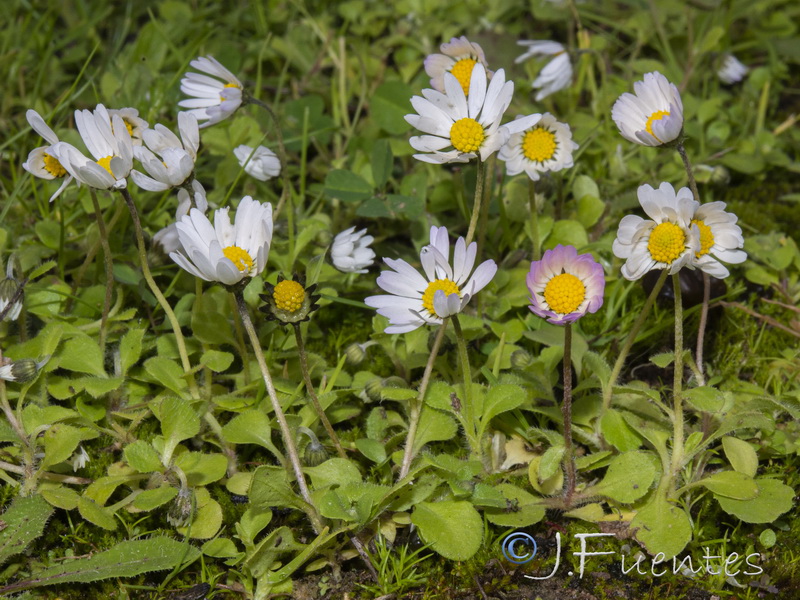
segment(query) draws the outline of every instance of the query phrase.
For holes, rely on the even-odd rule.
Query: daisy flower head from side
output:
[[[234,149],[234,153],[241,167],[251,176],[260,181],[266,181],[279,175],[281,171],[281,165],[280,160],[274,152],[268,148],[262,145],[255,148],[245,145],[240,145]]]
[[[440,92],[445,92],[444,75],[450,73],[455,76],[465,95],[469,94],[472,72],[475,64],[480,63],[487,71],[487,77],[491,78],[493,73],[489,71],[485,55],[480,45],[469,41],[464,35],[458,38],[453,37],[450,42],[444,43],[440,46],[441,53],[429,54],[424,61],[425,72],[431,77],[430,83],[432,88]]]
[[[532,84],[532,88],[538,90],[535,98],[537,102],[554,93],[569,86],[572,80],[573,70],[569,54],[563,45],[555,41],[537,40],[521,40],[516,43],[527,48],[525,52],[515,59],[515,63],[520,63],[532,57],[543,56],[549,56],[553,57],[541,71]]]
[[[684,266],[694,268],[694,258],[701,250],[701,234],[698,225],[692,223],[698,203],[694,200],[690,188],[682,188],[676,193],[672,185],[664,181],[656,190],[646,183],[638,188],[639,201],[649,220],[633,215],[627,215],[621,220],[616,238],[611,248],[616,257],[627,259],[620,272],[627,280],[637,280],[650,270],[659,269],[668,269],[670,274],[675,274]]]
[[[487,88],[486,71],[482,64],[476,63],[472,71],[469,97],[465,95],[456,77],[450,73],[445,73],[445,94],[432,89],[422,90],[422,96],[411,97],[411,104],[418,113],[406,115],[404,120],[427,135],[412,136],[409,141],[413,148],[424,153],[412,155],[418,160],[436,164],[456,162],[467,162],[478,155],[484,161],[504,144],[511,132],[504,126],[500,127],[500,122],[511,101],[515,84],[510,81],[506,82],[504,69],[497,70]]]
[[[259,203],[246,195],[237,208],[234,223],[231,224],[228,207],[215,211],[213,225],[199,209],[193,208],[176,223],[181,250],[170,253],[170,257],[183,269],[203,280],[222,283],[227,286],[234,286],[245,278],[258,276],[265,269],[273,233],[272,208],[270,203]]]
[[[191,109],[187,112],[194,114],[198,121],[203,121],[199,128],[203,128],[217,123],[228,117],[236,111],[243,102],[243,86],[237,77],[211,56],[205,56],[191,61],[190,66],[203,73],[187,72],[181,82],[181,92],[193,97],[179,102],[179,106]]]
[[[26,119],[30,125],[49,145],[36,148],[29,153],[27,161],[21,165],[28,172],[35,176],[46,180],[63,179],[62,184],[50,198],[50,202],[54,201],[61,193],[73,178],[59,161],[52,147],[60,141],[51,128],[47,125],[42,117],[34,110],[30,109],[26,113]]]
[[[162,248],[164,253],[168,255],[181,249],[181,245],[178,233],[177,224],[183,216],[188,215],[192,208],[198,209],[201,213],[205,214],[208,208],[208,204],[205,190],[200,182],[195,179],[193,179],[190,186],[180,188],[177,193],[178,201],[178,206],[175,215],[175,221],[154,234],[153,239],[154,243],[159,244]]]
[[[643,80],[634,83],[634,94],[624,93],[618,98],[612,108],[612,118],[623,137],[632,142],[648,146],[660,146],[675,141],[680,135],[683,128],[683,107],[678,88],[659,72],[652,72],[644,75]]]
[[[364,300],[367,305],[377,309],[378,314],[388,318],[390,322],[385,333],[404,333],[412,331],[425,324],[441,324],[443,319],[461,312],[473,296],[491,281],[498,269],[494,260],[486,260],[473,270],[478,246],[474,241],[468,247],[463,237],[458,238],[454,250],[452,267],[450,261],[450,242],[447,228],[432,226],[430,233],[430,244],[421,248],[420,257],[424,276],[407,262],[401,259],[384,258],[384,262],[391,270],[382,272],[375,282],[389,295],[370,296]]]
[[[119,115],[122,119],[131,137],[133,147],[142,145],[142,134],[149,126],[146,121],[139,117],[139,113],[137,109],[128,107],[120,109],[108,109],[109,116]]]
[[[579,255],[573,246],[564,246],[559,244],[554,249],[545,251],[541,260],[532,262],[526,281],[531,296],[529,308],[533,313],[556,325],[564,325],[575,321],[588,313],[595,313],[602,306],[605,284],[605,278],[602,266],[588,253]]]
[[[723,58],[717,72],[719,78],[725,85],[731,85],[740,82],[748,72],[749,68],[740,61],[731,53],[726,53]]]
[[[375,253],[369,246],[374,240],[374,236],[368,235],[366,228],[355,232],[355,225],[341,232],[335,236],[331,249],[331,256],[333,264],[338,270],[348,273],[366,273],[368,269],[374,262]]]
[[[540,115],[519,116],[506,127],[514,131],[499,152],[499,158],[505,162],[508,175],[512,176],[524,172],[534,181],[540,180],[540,173],[551,171],[553,172],[572,167],[574,163],[572,153],[580,147],[572,139],[570,125],[557,121],[551,113]]]
[[[178,114],[178,120],[180,139],[171,131],[161,124],[156,124],[155,129],[146,129],[143,133],[144,145],[133,147],[134,155],[140,162],[150,177],[135,170],[131,170],[131,177],[136,184],[143,189],[156,192],[183,185],[193,174],[199,143],[199,129],[196,117],[190,113],[183,112]]]
[[[744,244],[741,228],[736,224],[738,219],[736,215],[725,211],[726,203],[717,201],[703,204],[695,203],[695,210],[692,216],[691,225],[698,228],[699,234],[700,248],[692,257],[692,263],[695,267],[716,278],[725,278],[730,274],[728,270],[722,263],[739,264],[746,260],[747,254],[741,249]]]

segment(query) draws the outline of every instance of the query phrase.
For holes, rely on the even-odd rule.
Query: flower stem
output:
[[[675,301],[674,317],[675,321],[675,348],[673,385],[674,417],[673,447],[671,468],[673,481],[672,486],[682,466],[684,439],[684,427],[682,393],[683,369],[683,312],[679,272],[672,275]]]
[[[106,284],[104,301],[99,336],[99,343],[101,351],[104,355],[107,330],[107,321],[111,306],[114,282],[112,257],[110,247],[108,240],[108,233],[100,206],[94,188],[89,188],[100,235],[100,241],[103,249]]]
[[[236,291],[234,295],[242,323],[248,335],[264,381],[266,389],[278,422],[294,475],[300,489],[301,495],[310,508],[308,515],[316,532],[322,529],[321,521],[311,498],[303,473],[297,449],[282,408],[279,402],[262,350],[260,342],[249,315],[248,309],[241,291]]]
[[[466,238],[466,244],[469,245],[472,241],[474,237],[479,216],[480,216],[485,174],[485,165],[478,156],[477,161],[477,173],[476,186],[472,213]]]
[[[541,254],[539,234],[538,217],[538,208],[535,195],[535,181],[529,178],[528,182],[529,202],[531,216],[532,238],[533,251],[532,254],[532,261],[537,261],[541,259]]]
[[[480,459],[482,458],[482,452],[480,441],[476,439],[477,425],[475,421],[474,406],[472,400],[472,383],[471,368],[466,343],[457,315],[453,314],[452,319],[456,336],[459,359],[461,367],[464,384],[463,413],[467,438],[470,444],[472,452]]]
[[[304,343],[299,324],[294,322],[293,326],[297,343],[300,364],[303,377],[307,391],[318,416],[341,458],[348,458],[342,447],[337,435],[318,400],[308,369],[307,358]]]
[[[572,375],[571,352],[571,324],[567,323],[564,328],[563,385],[563,396],[562,411],[564,431],[564,445],[565,449],[563,458],[566,475],[566,483],[564,501],[565,510],[570,508],[576,485],[576,470],[572,445]]]
[[[258,106],[267,112],[271,119],[275,128],[279,152],[279,158],[281,162],[281,171],[283,186],[279,200],[275,210],[274,217],[277,218],[291,192],[291,188],[287,168],[287,156],[282,133],[277,116],[269,105],[258,99],[248,95],[247,102]]]
[[[683,141],[681,141],[677,144],[676,148],[682,158],[687,175],[690,188],[694,197],[695,201],[700,202],[700,198],[694,175],[693,170],[684,146]]]
[[[408,473],[414,456],[413,446],[426,392],[430,379],[434,363],[444,338],[447,324],[447,320],[445,318],[436,335],[430,355],[425,368],[416,399],[412,400],[410,404],[409,429],[407,435],[404,453],[398,480],[402,480]]]

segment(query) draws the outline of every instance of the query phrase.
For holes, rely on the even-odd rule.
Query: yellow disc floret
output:
[[[111,155],[106,157],[102,158],[97,161],[97,164],[104,168],[108,173],[115,177],[113,172],[110,167],[110,164],[113,158]]]
[[[61,165],[58,159],[51,155],[43,152],[44,169],[54,177],[57,178],[64,177],[68,171]]]
[[[305,290],[301,284],[295,281],[285,280],[278,283],[274,288],[273,297],[276,307],[281,310],[291,313],[295,312],[301,308],[305,299]]]
[[[247,251],[237,246],[229,246],[223,249],[223,253],[225,257],[231,260],[239,271],[244,273],[248,272],[252,269],[254,262],[252,258]]]
[[[652,135],[660,142],[662,141],[653,133],[652,126],[653,122],[656,121],[661,120],[662,118],[670,116],[670,111],[656,111],[650,115],[646,122],[646,126],[645,127],[646,131]]]
[[[463,90],[465,95],[468,95],[471,79],[471,75],[473,68],[477,62],[475,59],[469,58],[464,58],[457,61],[450,71],[456,78],[460,84]]]
[[[543,127],[537,127],[526,132],[523,138],[522,145],[523,155],[529,160],[537,162],[542,162],[552,159],[556,151],[557,145],[554,133]]]
[[[667,222],[657,225],[651,232],[647,248],[654,261],[670,264],[682,254],[685,248],[685,243],[686,239],[684,231],[678,226],[672,223]]]
[[[574,275],[567,273],[563,273],[552,278],[547,284],[543,293],[545,299],[551,310],[559,314],[564,315],[575,312],[585,299],[586,292],[586,288],[582,281]]]
[[[475,119],[469,118],[462,118],[453,124],[450,131],[450,137],[453,147],[461,152],[468,153],[476,152],[480,147],[486,136],[483,128]]]
[[[698,226],[700,233],[700,242],[701,246],[700,251],[696,253],[696,257],[698,258],[706,254],[708,254],[715,241],[710,227],[705,224],[703,220],[692,220],[690,224],[695,224]]]
[[[449,279],[445,278],[436,280],[430,283],[423,294],[422,299],[423,307],[428,310],[431,314],[436,315],[434,307],[434,297],[436,292],[441,290],[448,296],[455,293],[461,296],[461,293],[456,283]]]

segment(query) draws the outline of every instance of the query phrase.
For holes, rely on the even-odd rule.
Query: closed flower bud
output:
[[[188,524],[193,515],[192,496],[193,492],[187,488],[181,488],[170,507],[167,514],[167,520],[173,527],[182,527]]]
[[[21,359],[10,364],[0,366],[0,379],[20,383],[25,383],[34,379],[42,366],[47,362],[49,356],[40,361],[36,361],[32,359]]]
[[[526,350],[522,349],[518,349],[511,354],[511,363],[514,368],[520,369],[524,369],[528,367],[533,364],[534,360],[532,356]]]
[[[324,447],[319,441],[314,432],[307,428],[302,426],[298,428],[298,434],[303,434],[308,437],[309,441],[305,448],[303,457],[305,465],[311,467],[319,465],[328,459],[328,453]]]
[[[384,384],[382,379],[376,377],[368,382],[365,387],[365,391],[370,400],[377,402],[381,400],[381,391]]]
[[[352,365],[359,365],[366,357],[366,349],[378,342],[372,341],[363,343],[354,343],[347,347],[345,354],[347,362]]]

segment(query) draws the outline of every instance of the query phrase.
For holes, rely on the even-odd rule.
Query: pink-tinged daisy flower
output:
[[[538,102],[548,96],[569,86],[572,80],[573,70],[569,54],[564,46],[558,42],[542,40],[521,40],[516,43],[521,46],[526,46],[527,50],[514,61],[519,63],[531,57],[546,56],[553,56],[552,60],[543,68],[532,84],[533,89],[538,90],[534,100]]]
[[[526,282],[531,295],[529,308],[535,314],[556,325],[565,325],[573,322],[588,313],[595,313],[602,306],[605,283],[603,268],[590,254],[578,255],[576,249],[571,246],[557,245],[554,249],[546,251],[540,261],[532,262]]]
[[[432,54],[427,56],[424,62],[425,71],[431,78],[431,87],[440,92],[445,92],[444,77],[445,73],[451,73],[459,82],[465,95],[469,94],[472,72],[475,64],[480,63],[487,69],[487,75],[490,79],[493,73],[489,71],[483,50],[477,43],[470,42],[466,37],[457,38],[452,38],[449,43],[444,43],[440,46],[441,54]]]
[[[243,86],[237,77],[211,56],[197,58],[190,62],[190,66],[206,74],[187,72],[181,82],[181,92],[193,97],[179,102],[179,106],[192,109],[186,112],[194,114],[198,121],[203,123],[199,126],[203,128],[218,123],[235,112],[242,103]]]
[[[674,141],[681,133],[683,126],[683,110],[681,98],[676,86],[668,81],[666,77],[659,72],[645,73],[643,81],[634,82],[635,94],[623,93],[617,100],[612,108],[612,118],[617,125],[622,136],[633,142],[648,146],[659,146]]]
[[[406,333],[426,324],[441,324],[443,319],[461,312],[473,296],[489,283],[497,271],[497,266],[493,260],[484,261],[473,271],[478,245],[474,242],[467,246],[463,237],[456,241],[452,267],[450,263],[450,241],[446,227],[431,227],[430,244],[422,248],[420,255],[424,276],[404,260],[384,258],[384,262],[393,270],[382,272],[376,282],[388,295],[371,296],[365,299],[366,304],[377,309],[378,313],[390,320],[390,326],[386,328],[385,333]]]

